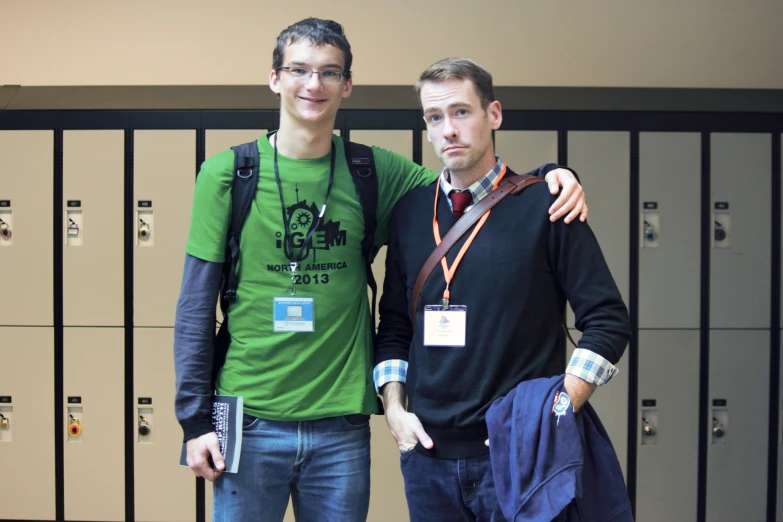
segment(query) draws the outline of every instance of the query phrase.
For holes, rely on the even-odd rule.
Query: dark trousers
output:
[[[401,453],[401,467],[405,485],[405,490],[411,522],[458,522],[462,521],[493,522],[506,522],[496,496],[489,455],[459,459],[445,459],[431,458],[414,450]]]

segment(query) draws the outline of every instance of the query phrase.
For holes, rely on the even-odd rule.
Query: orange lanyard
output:
[[[452,264],[451,268],[449,268],[444,255],[441,259],[441,263],[443,270],[446,283],[446,288],[443,295],[444,306],[448,306],[448,301],[450,297],[449,287],[455,273],[464,255],[471,245],[475,237],[486,221],[491,211],[491,209],[483,215],[475,226],[473,231],[465,243],[460,250],[455,260]],[[440,190],[440,185],[436,188],[434,208],[433,227],[434,238],[437,246],[442,242],[437,219],[438,197]],[[495,190],[506,173],[506,166],[504,165],[494,184],[492,190]]]

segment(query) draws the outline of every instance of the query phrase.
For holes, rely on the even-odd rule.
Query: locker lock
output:
[[[10,426],[8,418],[1,414],[0,415],[0,429],[7,430],[8,430]]]
[[[138,431],[139,435],[144,436],[146,436],[150,434],[150,428],[147,421],[145,420],[143,416],[139,415],[139,422]]]
[[[71,218],[68,218],[69,224],[67,231],[68,229],[68,235],[71,236],[77,236],[79,233],[79,227],[77,223]]]
[[[727,234],[721,223],[717,221],[714,222],[715,226],[714,237],[715,241],[723,241],[727,238]]]
[[[643,223],[644,227],[644,237],[646,241],[651,242],[655,241],[657,238],[657,234],[652,226],[646,219]]]
[[[9,226],[6,222],[1,219],[0,220],[0,238],[7,240],[11,239],[12,235],[12,232]]]
[[[642,418],[643,426],[643,432],[645,436],[650,437],[655,435],[656,433],[654,426],[652,426],[646,418]]]
[[[139,227],[138,232],[139,238],[143,240],[149,238],[150,234],[150,229],[149,224],[145,222],[139,217]]]
[[[82,432],[82,428],[81,428],[79,420],[72,415],[70,415],[70,419],[71,419],[68,430],[70,435],[74,437],[79,436]]]
[[[715,438],[722,438],[725,434],[725,430],[721,423],[714,417],[712,419],[713,422],[712,427],[712,432]]]

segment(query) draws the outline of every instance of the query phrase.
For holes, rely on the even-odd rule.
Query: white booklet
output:
[[[234,473],[238,472],[242,440],[243,414],[243,398],[239,396],[212,395],[212,426],[218,437],[221,453],[225,461],[225,472]],[[180,459],[180,466],[187,466],[187,450],[186,443],[183,443]],[[211,456],[209,461],[212,468],[215,469]]]

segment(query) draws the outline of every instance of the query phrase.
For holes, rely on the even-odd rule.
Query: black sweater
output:
[[[412,191],[397,204],[392,220],[383,293],[380,305],[380,323],[375,364],[397,358],[409,362],[406,386],[409,411],[415,413],[434,442],[434,449],[428,451],[419,444],[417,450],[441,458],[459,458],[489,453],[483,441],[487,438],[485,414],[492,402],[526,380],[552,376],[564,372],[565,336],[562,326],[568,299],[575,314],[575,327],[583,333],[578,346],[596,352],[614,364],[618,362],[631,335],[627,311],[590,226],[577,220],[569,224],[549,222],[548,209],[554,200],[545,183],[536,184],[518,195],[509,195],[492,209],[490,216],[462,260],[450,286],[450,304],[467,306],[466,347],[423,347],[424,305],[440,304],[446,283],[439,264],[422,289],[417,311],[415,337],[410,320],[412,290],[419,271],[436,246],[431,226],[435,190],[440,190],[440,181]],[[438,221],[442,238],[456,221],[441,191],[438,204]],[[446,256],[449,268],[470,233],[464,235]]]

